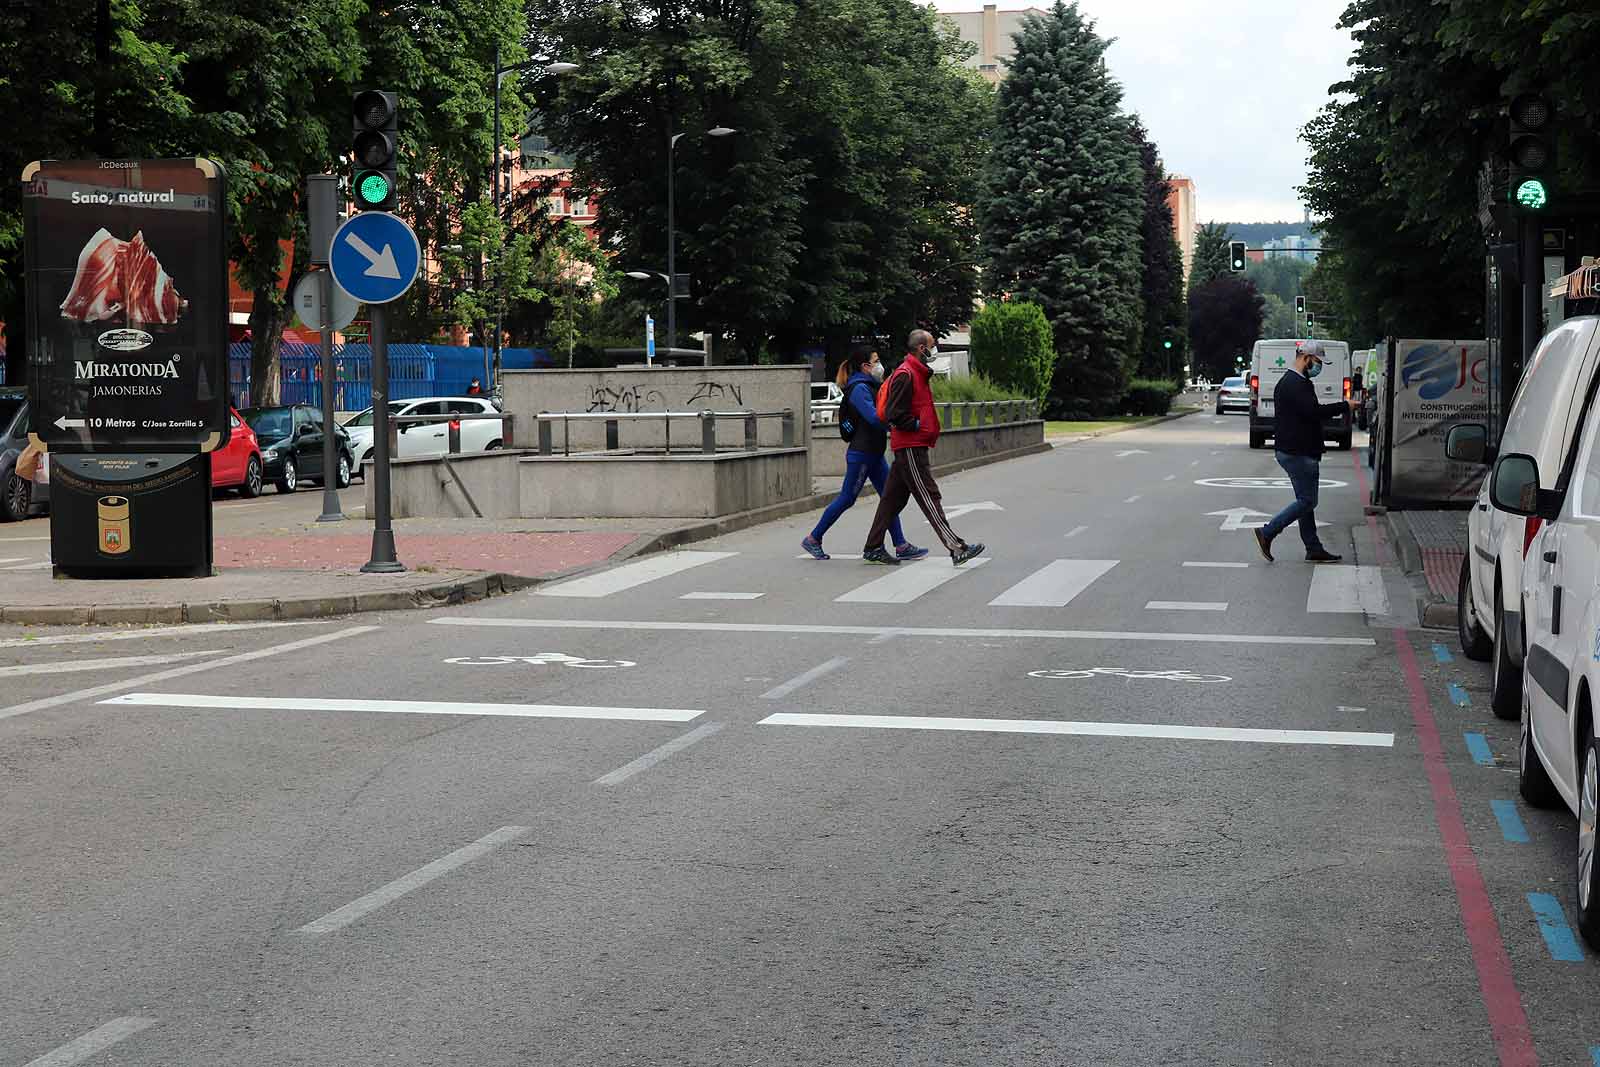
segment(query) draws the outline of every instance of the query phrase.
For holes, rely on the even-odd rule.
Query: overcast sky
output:
[[[1272,221],[1304,217],[1294,188],[1304,182],[1306,150],[1297,133],[1326,100],[1328,86],[1344,77],[1352,43],[1347,33],[1333,28],[1347,0],[1214,0],[1202,6],[1193,0],[1080,0],[1080,9],[1096,22],[1099,34],[1116,39],[1108,55],[1112,70],[1125,89],[1127,107],[1141,114],[1169,170],[1195,179],[1200,221]],[[980,10],[984,0],[933,0],[940,11]],[[1048,0],[999,0],[1000,10],[1050,6]]]

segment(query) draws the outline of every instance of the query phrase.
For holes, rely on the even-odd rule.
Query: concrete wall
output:
[[[615,368],[571,370],[517,370],[504,372],[505,410],[516,414],[515,438],[519,447],[537,447],[537,429],[532,417],[540,412],[623,412],[731,410],[775,411],[790,408],[795,414],[796,445],[803,447],[809,442],[810,367],[805,365],[779,366],[719,366],[708,368]],[[666,436],[659,421],[620,424],[620,447],[661,448]],[[603,422],[572,423],[572,448],[593,449],[605,447]],[[727,419],[718,427],[718,445],[727,448],[744,448],[742,423]],[[771,419],[760,422],[759,443],[765,449],[783,445],[780,420]],[[672,429],[674,441],[697,446],[701,437],[699,424],[677,419]],[[561,447],[562,433],[559,424],[555,429],[556,448]]]
[[[811,495],[808,454],[802,447],[753,453],[748,452],[672,458],[618,455],[571,457],[525,457],[519,465],[523,517],[713,518],[797,499]]]
[[[474,512],[439,456],[392,461],[391,467],[391,513],[394,518],[434,517],[474,517]],[[522,517],[517,464],[525,454],[519,451],[499,450],[493,452],[457,455],[448,461],[485,518],[511,518]],[[364,465],[366,516],[375,514],[374,481],[370,463]]]
[[[988,455],[996,455],[1043,444],[1046,426],[1041,419],[984,426],[944,428],[931,456],[935,472],[943,467]],[[848,445],[839,437],[835,425],[817,426],[810,448],[813,477],[842,477],[845,471],[845,453]]]

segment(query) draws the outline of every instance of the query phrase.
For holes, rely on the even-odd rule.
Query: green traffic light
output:
[[[360,176],[357,188],[358,197],[363,204],[369,206],[385,204],[391,195],[391,184],[385,176],[376,172],[370,172]]]
[[[1163,342],[1163,348],[1169,350],[1173,348],[1173,341],[1167,340]]]
[[[1530,209],[1540,209],[1546,206],[1548,199],[1548,194],[1543,182],[1537,179],[1527,179],[1517,188],[1515,196],[1517,204],[1522,207]]]

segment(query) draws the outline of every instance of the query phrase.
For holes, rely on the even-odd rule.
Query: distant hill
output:
[[[1306,237],[1312,236],[1312,226],[1304,222],[1241,223],[1233,222],[1224,223],[1228,228],[1233,239],[1244,240],[1252,248],[1260,247],[1269,241],[1295,235]]]

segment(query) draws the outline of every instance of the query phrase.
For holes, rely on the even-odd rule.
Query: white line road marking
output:
[[[46,569],[53,566],[52,561],[46,560],[46,561],[30,563],[17,566],[10,566],[0,567],[0,570],[11,572]]]
[[[1134,455],[1141,454],[1150,454],[1148,451],[1140,449],[1130,449],[1121,451],[1116,454],[1115,458],[1123,458]]]
[[[558,584],[538,591],[539,595],[554,597],[598,598],[612,595],[699,566],[735,556],[735,552],[676,551],[648,557],[601,572]]]
[[[0,545],[23,542],[32,542],[49,541],[51,537],[47,536],[30,536],[0,539]]]
[[[1072,630],[778,624],[505,618],[451,618],[429,619],[429,624],[469,627],[492,627],[660,632],[800,634],[864,636],[1046,640],[1124,641],[1158,643],[1184,643],[1375,648],[1376,639],[1368,637],[1315,636]]]
[[[81,702],[113,692],[127,690],[133,687],[155,684],[201,672],[240,664],[296,651],[378,630],[378,626],[358,626],[279,645],[272,646],[201,663],[187,665],[112,683],[40,699],[6,708],[0,708],[0,720],[61,705]]]
[[[1225,612],[1228,606],[1227,602],[1190,602],[1168,601],[1149,601],[1145,606],[1146,610],[1193,611]]]
[[[1163,478],[1163,482],[1170,482],[1176,480],[1176,475],[1168,475]]]
[[[83,660],[73,660],[0,667],[0,678],[47,674],[53,674],[154,665],[222,654],[223,650],[207,650],[161,655],[104,658]]]
[[[1197,727],[1123,723],[902,716],[778,713],[761,720],[760,725],[1040,734],[1193,740],[1392,748],[1394,734],[1353,732]]]
[[[17,557],[13,558],[6,558],[0,559],[0,564],[5,564],[16,563],[24,561],[27,557]]]
[[[762,695],[760,699],[775,700],[783,698],[813,681],[841,668],[849,662],[849,657],[836,657],[821,664],[784,683],[777,686]]]
[[[1128,498],[1123,502],[1126,504],[1131,504],[1136,502],[1141,499],[1141,495],[1136,494]]]
[[[180,694],[130,693],[99,702],[105,705],[236,710],[300,711],[311,712],[367,712],[372,713],[596,719],[601,720],[686,722],[704,714],[703,710],[684,709],[430,701],[357,699],[306,697],[259,697]]]
[[[1086,531],[1089,527],[1085,525],[1080,525],[1075,528],[1064,535],[1065,538],[1069,539],[1074,538]]]
[[[512,841],[531,832],[531,827],[505,826],[370,893],[300,928],[295,932],[306,934],[323,934],[338,930],[360,919],[380,907],[384,906],[483,855],[502,844]]]
[[[1364,613],[1371,616],[1383,616],[1389,613],[1389,601],[1380,568],[1375,566],[1323,565],[1314,570],[1306,607],[1307,613]]]
[[[949,559],[933,559],[900,566],[881,577],[835,598],[835,602],[854,603],[909,603],[941,585],[990,562],[990,557],[978,557],[957,569]]]
[[[142,1031],[155,1024],[157,1020],[145,1017],[127,1016],[114,1019],[91,1031],[29,1062],[25,1067],[68,1067],[80,1063],[117,1043]]]
[[[691,592],[683,595],[678,599],[691,600],[728,601],[749,601],[762,598],[765,594],[761,593],[726,592],[705,591],[703,592]]]
[[[699,725],[687,733],[666,743],[623,766],[595,780],[593,784],[610,786],[618,784],[650,768],[672,755],[723,729],[726,723],[708,722]]]
[[[1200,461],[1196,460],[1190,463],[1191,468],[1198,466]],[[1217,455],[1217,452],[1213,452],[1212,455]]]
[[[207,623],[152,628],[136,630],[123,630],[16,638],[0,640],[0,648],[41,646],[67,644],[80,644],[174,636],[179,637],[196,636],[273,627],[292,627],[330,624],[325,620],[300,620],[281,622]]]
[[[1188,568],[1217,569],[1248,569],[1251,564],[1240,562],[1184,561],[1181,567]]]
[[[1063,559],[1055,561],[1036,571],[989,602],[989,606],[1052,607],[1063,607],[1118,564],[1117,560],[1085,560]]]

